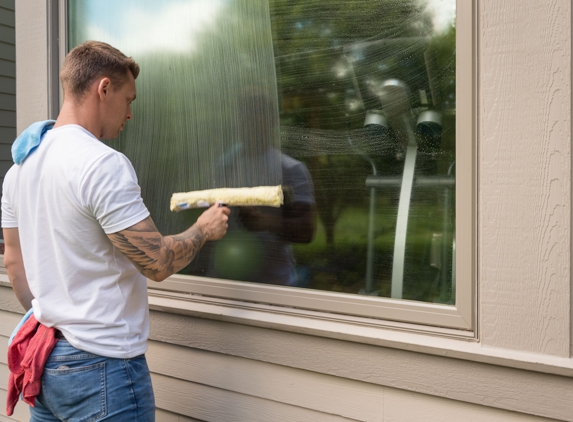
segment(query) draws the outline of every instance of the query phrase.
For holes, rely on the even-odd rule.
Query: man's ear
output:
[[[111,81],[108,77],[104,77],[99,80],[97,87],[98,97],[99,95],[100,100],[104,100],[107,96],[109,93],[111,89]]]

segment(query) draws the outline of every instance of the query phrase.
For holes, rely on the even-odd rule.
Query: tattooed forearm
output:
[[[150,217],[141,222],[125,230],[108,235],[111,241],[139,270],[145,276],[155,281],[161,281],[182,269],[189,264],[206,241],[206,237],[200,226],[196,224],[184,232],[173,236],[161,236]]]

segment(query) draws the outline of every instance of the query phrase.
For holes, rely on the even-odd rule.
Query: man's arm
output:
[[[146,277],[155,281],[161,281],[184,268],[190,263],[207,240],[217,240],[223,237],[226,232],[228,217],[231,209],[215,204],[201,215],[195,224],[185,231],[177,235],[165,236],[161,235],[150,217],[122,231],[107,235],[111,241],[138,269]]]
[[[27,311],[32,307],[32,301],[34,298],[29,288],[25,271],[20,243],[18,228],[5,228],[3,231],[5,248],[4,257],[4,262],[10,282],[18,300]]]

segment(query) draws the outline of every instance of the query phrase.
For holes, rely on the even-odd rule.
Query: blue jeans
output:
[[[50,422],[55,421],[78,422],[113,421],[122,422],[155,422],[155,403],[149,370],[144,355],[129,359],[118,359],[103,357],[76,349],[65,340],[59,340],[53,350],[45,366],[42,378],[42,391],[36,399],[35,407],[30,407],[31,422]]]

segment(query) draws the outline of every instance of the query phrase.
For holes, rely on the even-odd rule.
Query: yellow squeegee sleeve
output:
[[[173,193],[171,198],[170,207],[171,211],[179,211],[192,208],[206,207],[214,204],[218,201],[229,206],[264,206],[279,207],[285,202],[281,185],[276,186],[264,186],[245,188],[222,188],[180,193]]]

